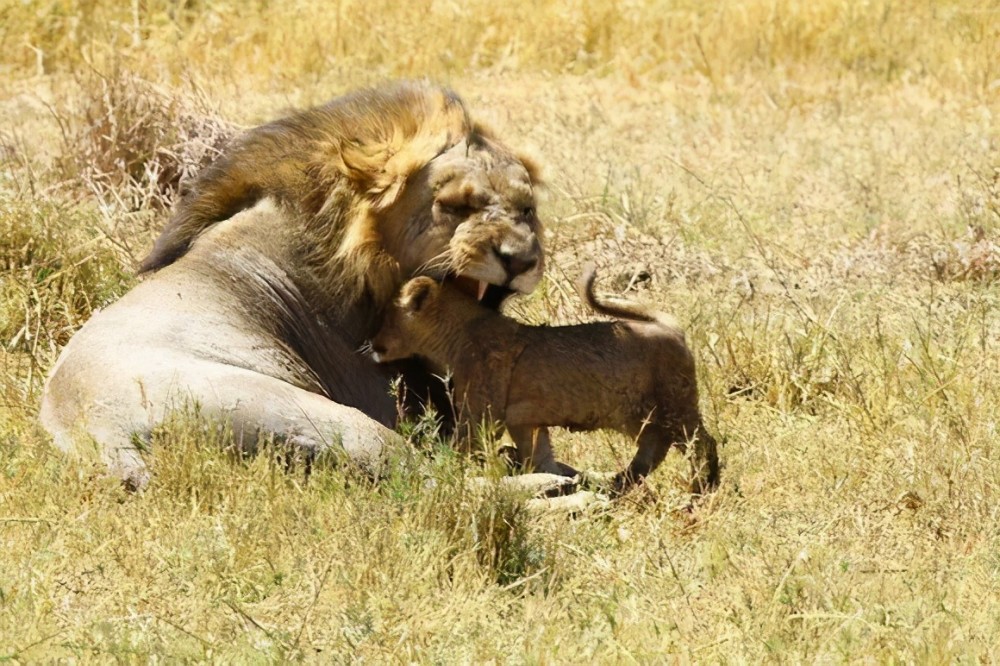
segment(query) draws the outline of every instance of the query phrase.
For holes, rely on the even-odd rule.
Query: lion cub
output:
[[[695,443],[693,492],[700,493],[717,484],[719,472],[715,441],[705,430],[699,413],[695,364],[682,332],[667,316],[597,301],[593,293],[594,271],[591,267],[581,279],[582,296],[594,311],[624,320],[557,327],[523,325],[484,306],[448,283],[441,284],[428,277],[417,277],[404,285],[371,344],[375,361],[382,363],[420,355],[438,372],[452,371],[457,407],[466,438],[485,417],[504,423],[516,445],[521,463],[538,471],[571,475],[576,471],[555,460],[547,428],[551,425],[586,431],[602,428],[615,429],[637,440],[638,450],[627,468],[615,476],[614,489],[619,493],[649,474],[661,463],[672,444],[684,448],[689,440]]]

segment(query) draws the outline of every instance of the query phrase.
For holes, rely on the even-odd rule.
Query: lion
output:
[[[135,489],[148,483],[151,433],[178,404],[196,402],[202,414],[229,424],[236,444],[250,448],[264,435],[289,442],[309,455],[330,452],[377,474],[389,451],[402,442],[393,430],[398,413],[389,389],[393,374],[357,350],[375,331],[385,308],[404,281],[419,274],[464,285],[496,308],[507,293],[530,293],[542,278],[544,255],[536,206],[537,167],[470,118],[462,99],[449,90],[425,82],[401,82],[355,92],[245,132],[194,180],[140,268],[145,279],[118,301],[92,317],[70,340],[51,370],[43,390],[39,419],[58,447],[71,452],[92,441],[107,467]]]
[[[587,269],[579,287],[584,301],[595,311],[620,320],[556,327],[523,325],[480,304],[451,285],[426,276],[407,281],[371,343],[372,355],[380,363],[416,356],[426,359],[437,372],[452,374],[463,437],[471,437],[475,426],[494,420],[505,426],[515,443],[519,462],[537,471],[575,476],[576,470],[555,460],[548,431],[550,425],[585,431],[605,428],[617,430],[637,440],[637,451],[628,466],[614,477],[612,493],[620,494],[655,471],[672,445],[684,449],[689,441],[694,443],[692,492],[700,495],[718,484],[719,474],[716,440],[705,430],[699,410],[695,362],[682,331],[670,317],[633,306],[602,303],[593,294],[595,270]]]

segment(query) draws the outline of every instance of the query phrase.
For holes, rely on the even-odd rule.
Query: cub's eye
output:
[[[530,206],[522,209],[522,216],[526,218],[533,218],[535,215],[535,208]]]

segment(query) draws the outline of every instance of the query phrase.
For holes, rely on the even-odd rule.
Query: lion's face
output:
[[[544,266],[544,253],[540,242],[541,228],[537,213],[532,181],[528,170],[517,157],[484,140],[471,144],[462,142],[438,156],[419,174],[414,177],[404,198],[411,198],[410,219],[396,255],[404,276],[429,275],[439,279],[462,278],[480,283],[478,296],[482,296],[485,285],[492,285],[523,293],[530,293],[540,281]],[[414,190],[423,192],[418,205],[412,202]]]

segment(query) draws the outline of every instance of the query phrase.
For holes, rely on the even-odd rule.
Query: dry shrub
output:
[[[76,94],[52,110],[63,136],[55,168],[68,197],[95,204],[99,213],[94,229],[129,270],[144,256],[167,211],[189,180],[204,166],[213,160],[236,131],[236,127],[215,116],[199,93],[170,92],[116,66],[109,75],[93,71],[76,79]]]
[[[936,250],[931,259],[936,276],[941,280],[959,280],[994,281],[1000,277],[1000,237],[995,233],[989,234],[981,227],[970,227],[964,238],[952,242]]]
[[[223,120],[209,110],[208,102],[198,93],[187,95],[168,91],[129,72],[116,69],[109,75],[94,73],[80,82],[85,96],[82,108],[76,116],[64,123],[69,126],[64,134],[62,166],[67,176],[74,176],[103,203],[112,202],[124,211],[161,210],[168,208],[187,182],[204,166],[213,160],[237,130],[234,125]]]

